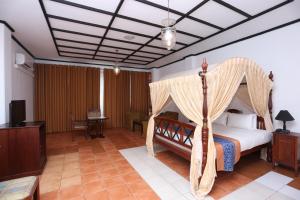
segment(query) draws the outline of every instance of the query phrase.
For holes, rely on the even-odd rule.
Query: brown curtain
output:
[[[106,121],[105,126],[108,128],[121,127],[125,127],[125,115],[130,109],[130,71],[122,71],[117,75],[112,71],[114,70],[106,69],[104,71],[104,115],[110,118]]]
[[[100,84],[100,69],[94,68],[89,68],[73,66],[52,65],[44,64],[35,64],[35,71],[35,120],[42,120],[46,121],[47,132],[51,133],[56,132],[69,131],[71,127],[71,115],[77,120],[81,120],[86,119],[87,110],[93,108],[99,108]]]
[[[130,110],[135,112],[139,112],[148,115],[149,110],[150,98],[149,84],[150,80],[150,73],[148,72],[132,72],[134,71],[130,72],[131,78],[131,106]]]
[[[99,91],[100,93],[100,70],[96,68],[87,68],[87,72],[86,78],[87,76],[86,85],[86,91],[87,99],[86,103],[87,109],[100,109],[100,103],[99,105],[100,99]]]

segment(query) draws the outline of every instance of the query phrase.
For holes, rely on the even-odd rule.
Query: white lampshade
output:
[[[120,67],[117,65],[115,65],[113,69],[115,74],[118,75],[120,72]]]
[[[175,48],[176,42],[176,28],[174,27],[164,27],[161,32],[162,38],[162,42],[163,46],[167,48],[167,50],[171,50],[174,46]]]

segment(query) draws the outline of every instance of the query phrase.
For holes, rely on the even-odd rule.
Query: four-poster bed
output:
[[[191,153],[192,145],[191,138],[192,140],[195,127],[190,123],[186,123],[171,119],[158,116],[154,118],[155,123],[154,130],[154,142],[159,144],[165,147],[169,150],[188,160],[192,159],[191,158]],[[252,148],[241,151],[240,155],[243,156],[247,155],[265,148],[267,149],[267,159],[270,163],[272,157],[271,152],[271,144],[269,140],[266,143],[258,145]],[[207,132],[204,128],[202,131],[203,155],[204,157],[207,153]],[[264,130],[266,129],[264,121],[264,117],[256,116],[256,128],[259,130]],[[268,109],[271,117],[272,115],[272,89],[269,96]],[[227,112],[232,113],[242,114],[242,111],[235,109],[228,109]],[[269,75],[270,80],[274,81],[273,80],[272,70]],[[203,91],[204,99],[206,95],[204,92],[207,90],[207,85]],[[206,69],[206,63],[202,64],[202,68]],[[203,112],[207,110],[204,104]],[[206,73],[205,69],[204,71],[198,75],[202,76],[203,72]],[[271,132],[269,135],[269,139],[271,139]],[[241,83],[241,85],[245,85],[247,83]],[[203,166],[205,162],[205,159],[203,159]],[[204,124],[205,117],[204,116],[203,123]],[[205,116],[205,113],[202,114]]]
[[[272,106],[271,96],[272,80],[272,74],[268,77],[256,63],[246,58],[232,58],[219,65],[211,71],[207,72],[208,66],[205,59],[202,65],[202,72],[197,75],[186,76],[155,82],[150,84],[151,99],[153,114],[150,118],[147,133],[147,139],[146,143],[149,154],[154,156],[153,141],[159,143],[183,157],[191,161],[190,170],[190,180],[192,193],[199,199],[204,198],[210,191],[213,185],[217,169],[229,171],[233,169],[233,165],[238,161],[239,157],[269,146],[270,138],[268,135],[272,130],[271,112]],[[214,135],[212,122],[219,118],[228,106],[242,81],[245,77],[251,104],[257,116],[258,121],[257,123],[258,128],[267,130],[259,133],[259,131],[238,129],[233,126],[234,129],[220,129]],[[157,117],[163,107],[171,98],[182,113],[190,120],[194,122],[194,125],[188,124],[173,120]],[[229,113],[227,118],[233,121],[235,116]],[[244,142],[253,138],[257,138],[251,141],[250,145]],[[246,139],[241,138],[242,135],[246,135]],[[230,134],[232,132],[240,132],[238,133]],[[226,131],[226,135],[221,133]]]

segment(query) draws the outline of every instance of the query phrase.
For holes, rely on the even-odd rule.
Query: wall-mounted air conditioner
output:
[[[24,54],[20,53],[16,53],[15,62],[15,66],[16,68],[28,73],[31,75],[35,75],[33,74],[34,70],[33,65],[28,64],[26,61],[26,56]]]

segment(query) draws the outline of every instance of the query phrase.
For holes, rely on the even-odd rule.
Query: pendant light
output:
[[[114,67],[113,68],[115,75],[118,75],[120,72],[121,71],[119,66],[118,61],[116,61]],[[118,53],[118,50],[116,50],[116,53]]]
[[[120,67],[119,67],[117,62],[116,62],[114,67],[113,68],[115,75],[118,75],[120,72]]]
[[[176,21],[173,19],[169,18],[169,0],[168,1],[168,18],[163,20],[162,21],[162,25],[165,27],[161,29],[161,35],[162,45],[168,49],[166,50],[171,50],[176,44],[176,27],[175,29],[174,25]]]

